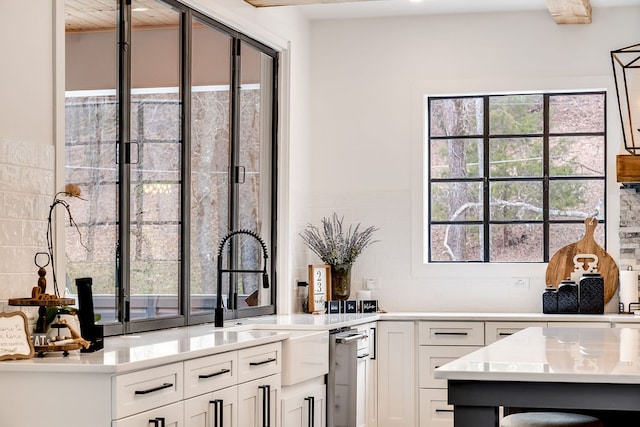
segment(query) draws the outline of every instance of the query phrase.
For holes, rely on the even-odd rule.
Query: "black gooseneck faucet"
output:
[[[214,313],[214,319],[215,327],[222,327],[224,323],[224,311],[222,301],[222,273],[263,273],[263,288],[269,288],[269,282],[267,270],[267,262],[268,256],[266,244],[258,234],[250,230],[240,229],[241,230],[232,231],[223,237],[219,245],[217,256],[217,268],[216,307]],[[249,235],[259,242],[262,247],[264,264],[262,270],[232,269],[223,269],[222,264],[223,256],[222,256],[224,247],[229,239],[234,236],[240,234]]]

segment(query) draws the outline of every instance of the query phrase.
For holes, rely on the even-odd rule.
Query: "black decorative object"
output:
[[[92,293],[92,278],[76,278],[76,284],[78,291],[78,317],[80,324],[81,333],[84,339],[90,342],[89,348],[82,348],[80,352],[92,352],[103,349],[103,325],[95,325],[95,316]]]
[[[604,314],[604,284],[603,277],[598,273],[584,273],[579,282],[579,312],[586,314]]]
[[[355,300],[347,300],[343,301],[344,306],[343,312],[346,313],[357,313],[357,301]]]
[[[578,286],[575,282],[568,280],[563,280],[559,285],[557,290],[558,302],[558,313],[579,313],[578,296]]]
[[[612,51],[611,56],[618,103],[622,125],[625,149],[629,152],[634,155],[640,154],[640,114],[640,110],[637,106],[637,99],[632,99],[640,88],[638,83],[640,76],[640,44],[630,46]]]
[[[359,301],[360,305],[360,312],[363,313],[376,313],[378,310],[378,301],[376,300],[361,300]]]
[[[337,314],[341,313],[341,301],[336,300],[332,300],[327,302],[328,309],[328,313],[331,314]]]
[[[543,313],[548,314],[553,314],[558,313],[558,295],[555,289],[547,289],[543,292],[542,301],[543,309]]]

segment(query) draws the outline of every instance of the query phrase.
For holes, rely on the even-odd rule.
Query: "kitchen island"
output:
[[[448,402],[454,406],[454,427],[491,427],[498,426],[500,406],[526,408],[545,408],[563,410],[622,411],[640,411],[640,366],[638,330],[627,328],[552,328],[530,327],[435,369],[435,377],[448,380]]]

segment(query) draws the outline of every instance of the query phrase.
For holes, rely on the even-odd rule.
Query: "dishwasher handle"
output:
[[[342,344],[360,340],[368,338],[366,334],[359,333],[355,333],[353,334],[346,335],[336,337],[336,343]]]

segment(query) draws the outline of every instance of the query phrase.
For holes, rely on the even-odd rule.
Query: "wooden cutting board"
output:
[[[615,293],[618,287],[619,275],[619,270],[614,260],[594,239],[594,231],[598,224],[597,218],[587,218],[585,221],[585,234],[583,238],[560,249],[551,258],[547,267],[545,279],[548,287],[556,288],[561,281],[569,278],[574,269],[574,256],[581,254],[595,254],[598,258],[597,271],[603,276],[604,282],[604,300],[605,304],[610,300]]]

